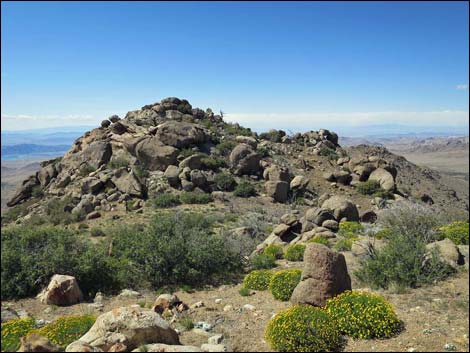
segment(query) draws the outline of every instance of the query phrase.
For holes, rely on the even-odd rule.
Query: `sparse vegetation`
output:
[[[357,222],[348,221],[344,222],[340,222],[339,227],[338,234],[346,238],[351,239],[357,239],[358,236],[362,234],[364,229],[362,225]]]
[[[214,181],[216,186],[218,190],[223,191],[232,191],[234,187],[236,184],[235,180],[231,174],[227,173],[219,173],[214,177]]]
[[[188,204],[206,204],[213,201],[213,199],[211,195],[206,193],[196,192],[182,192],[180,195],[179,199],[181,203]]]
[[[282,259],[284,255],[284,252],[282,246],[274,244],[270,244],[272,245],[268,245],[263,251],[263,254],[274,257],[276,259]]]
[[[91,227],[90,234],[91,236],[95,237],[99,237],[106,236],[105,232],[100,228],[96,227],[92,228]]]
[[[259,254],[252,257],[251,262],[252,267],[255,269],[270,269],[276,267],[275,258],[272,256],[263,254]]]
[[[223,156],[228,156],[236,145],[236,144],[234,141],[230,140],[223,140],[218,144],[215,146],[216,150]]]
[[[319,155],[322,156],[327,157],[328,160],[337,160],[339,157],[336,151],[326,147],[322,147],[319,152]]]
[[[324,245],[328,247],[329,247],[329,243],[328,239],[324,237],[319,234],[318,234],[314,236],[314,237],[307,241],[307,243],[315,243]]]
[[[167,208],[176,206],[180,204],[181,204],[181,202],[179,196],[171,193],[164,193],[156,195],[152,201],[155,208]]]
[[[375,180],[367,180],[367,181],[356,184],[356,189],[360,194],[365,195],[372,195],[382,189],[379,182]]]
[[[341,239],[334,245],[333,249],[338,252],[346,251],[350,251],[352,247],[352,240],[350,239]]]
[[[338,351],[342,343],[342,337],[336,326],[336,324],[324,310],[309,306],[296,305],[277,314],[268,324],[265,335],[266,339],[274,350],[282,352],[329,352]]]
[[[178,320],[178,324],[182,327],[185,329],[183,330],[189,331],[193,329],[194,327],[194,323],[190,316],[183,316]]]
[[[85,163],[81,165],[79,169],[79,175],[82,177],[88,176],[91,173],[97,170],[95,168],[87,163]]]
[[[233,194],[238,197],[242,197],[247,198],[247,197],[256,196],[257,192],[256,193],[256,188],[250,182],[246,181],[241,181],[236,187]]]
[[[289,269],[287,270],[282,270],[275,273],[272,277],[269,285],[269,289],[274,298],[279,300],[286,301],[290,300],[290,298],[295,288],[300,281],[301,277],[301,269]]]
[[[111,159],[107,164],[109,168],[113,169],[117,169],[125,167],[128,167],[130,162],[129,160],[123,157],[118,157]]]
[[[303,261],[304,251],[305,253],[306,246],[302,244],[296,244],[288,247],[285,252],[284,256],[287,260],[292,261]]]
[[[242,287],[241,289],[240,287],[239,294],[242,296],[249,296],[251,293],[250,289],[246,288],[247,287]]]
[[[202,168],[205,169],[213,170],[215,171],[226,166],[226,161],[222,158],[215,156],[204,156],[201,160]]]

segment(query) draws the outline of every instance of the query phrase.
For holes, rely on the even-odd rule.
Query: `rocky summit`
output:
[[[299,198],[307,205],[318,205],[319,201],[335,194],[350,201],[348,205],[336,206],[345,200],[334,200],[322,207],[333,211],[331,219],[339,222],[342,218],[358,221],[359,215],[355,205],[360,204],[363,213],[371,209],[377,211],[386,204],[408,198],[416,199],[426,203],[468,210],[468,195],[445,184],[438,173],[415,165],[381,147],[361,146],[344,149],[338,144],[338,134],[325,129],[287,135],[284,131],[274,130],[259,134],[235,124],[228,124],[210,109],[193,108],[187,100],[171,97],[127,113],[123,119],[114,115],[102,121],[101,125],[79,137],[63,157],[41,163],[41,169],[26,179],[9,202],[8,206],[26,205],[17,222],[47,213],[50,201],[61,200],[61,209],[78,220],[98,218],[109,212],[121,209],[140,209],[145,200],[166,192],[194,191],[220,197],[218,193],[231,191],[230,187],[222,188],[216,176],[230,174],[234,179],[234,185],[244,181],[251,183],[264,182],[260,193],[279,203],[291,203]],[[357,192],[355,185],[368,181],[377,183],[386,194],[372,197]],[[314,216],[328,221],[330,216],[325,213]]]

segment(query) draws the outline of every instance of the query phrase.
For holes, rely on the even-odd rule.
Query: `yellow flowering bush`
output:
[[[289,300],[295,288],[300,281],[301,277],[301,269],[289,269],[287,270],[283,270],[273,274],[269,285],[269,289],[275,299],[285,301]]]
[[[346,238],[352,239],[356,239],[358,235],[360,235],[363,231],[364,230],[362,225],[358,222],[348,221],[344,221],[346,222],[341,222],[339,225],[339,229],[338,234]]]
[[[272,272],[265,270],[255,270],[246,275],[243,281],[243,286],[246,288],[256,290],[266,290],[269,288],[269,284],[273,274]]]
[[[453,222],[439,228],[439,230],[445,238],[449,238],[451,240],[457,245],[469,245],[469,222],[458,221],[457,222]]]
[[[7,322],[1,324],[1,352],[14,352],[18,350],[20,346],[20,338],[26,335],[35,328],[35,320],[32,318],[27,318],[23,319],[19,319],[11,320]]]
[[[314,236],[314,237],[307,241],[307,243],[316,243],[324,245],[328,247],[329,247],[329,243],[328,239],[322,236],[320,235],[322,234],[318,234]]]
[[[43,327],[29,332],[41,335],[47,338],[55,344],[64,348],[71,343],[77,340],[87,332],[95,322],[96,318],[91,315],[84,315],[80,316],[70,316],[58,318],[49,324]]]
[[[347,291],[337,296],[327,300],[325,310],[335,322],[340,332],[354,338],[366,339],[375,338],[389,338],[398,332],[401,327],[401,322],[398,318],[391,305],[381,295],[363,291]]]
[[[266,339],[274,350],[282,352],[329,352],[338,350],[342,342],[342,338],[340,333],[337,329],[335,323],[324,310],[315,307],[309,306],[296,305],[276,315],[268,324],[265,334]]]
[[[292,261],[303,261],[303,257],[306,246],[302,244],[296,244],[289,246],[286,250],[284,256],[287,260]]]
[[[282,259],[283,255],[284,255],[283,252],[282,246],[274,244],[270,244],[272,245],[268,245],[263,251],[263,254],[274,257],[276,259]]]

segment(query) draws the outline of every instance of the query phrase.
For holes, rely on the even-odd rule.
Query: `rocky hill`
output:
[[[385,204],[404,198],[414,198],[430,204],[468,211],[468,191],[456,190],[446,185],[437,172],[417,166],[381,147],[362,145],[345,149],[338,145],[338,135],[325,129],[287,136],[283,131],[273,130],[259,135],[236,124],[225,123],[222,117],[213,113],[211,109],[204,110],[192,107],[188,101],[172,97],[130,112],[122,119],[115,115],[103,121],[101,126],[86,133],[76,141],[63,157],[43,162],[39,171],[27,178],[8,203],[8,207],[23,206],[18,221],[47,213],[49,202],[61,200],[63,211],[74,216],[76,220],[96,218],[116,209],[136,210],[142,207],[145,201],[163,193],[197,192],[211,194],[215,198],[231,197],[233,187],[243,182],[257,185],[263,195],[278,203],[291,203],[301,199],[304,204],[312,206],[332,195],[339,194],[351,200],[364,212],[370,209],[377,210]],[[359,193],[355,186],[369,180],[375,180],[387,194],[384,199]],[[221,185],[222,176],[230,175],[234,181],[232,185]]]

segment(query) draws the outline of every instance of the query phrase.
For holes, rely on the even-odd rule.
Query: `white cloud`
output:
[[[469,84],[460,84],[456,86],[456,89],[459,90],[469,90]]]
[[[99,123],[99,119],[90,114],[78,114],[56,115],[31,115],[19,114],[15,115],[7,114],[1,114],[1,126],[2,130],[20,130],[53,127],[62,127],[90,125],[96,125]]]

